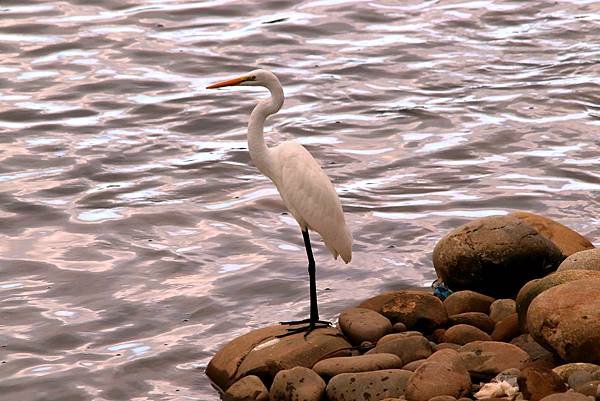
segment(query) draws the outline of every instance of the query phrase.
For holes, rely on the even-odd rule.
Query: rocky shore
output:
[[[298,334],[280,338],[288,326],[276,325],[256,330],[234,339],[220,350],[209,363],[206,373],[225,401],[457,401],[476,400],[583,401],[600,400],[600,251],[581,235],[553,220],[526,212],[478,219],[453,230],[438,242],[433,253],[433,265],[442,284],[434,290],[395,291],[377,295],[341,312],[336,327],[317,329],[308,335]]]

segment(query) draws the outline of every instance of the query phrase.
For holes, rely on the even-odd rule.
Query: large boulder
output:
[[[463,225],[450,232],[437,243],[433,252],[433,264],[438,275],[452,291],[469,289],[495,297],[513,298],[524,283],[532,279],[542,277],[555,270],[564,258],[559,248],[549,240],[523,221],[514,217],[498,216],[479,219]]]
[[[557,270],[558,271],[578,269],[585,270],[589,270],[600,271],[600,248],[595,248],[577,252],[571,255],[564,260],[560,265]]]
[[[206,373],[215,385],[224,391],[232,384],[244,376],[255,375],[267,382],[271,381],[277,372],[299,366],[311,368],[316,362],[326,357],[348,355],[351,345],[346,341],[338,330],[334,328],[317,329],[304,338],[304,333],[296,334],[281,338],[275,336],[286,333],[287,326],[275,325],[252,331],[233,340],[216,353],[209,363],[207,368]]]
[[[269,392],[270,401],[294,401],[298,400],[309,401],[321,401],[325,393],[326,384],[320,376],[312,370],[304,367],[295,367],[291,369],[279,371],[275,376]]]
[[[339,326],[341,330],[351,343],[358,345],[364,341],[368,341],[374,343],[385,335],[392,332],[392,325],[389,319],[378,313],[370,309],[364,308],[349,308],[342,312],[339,317]]]
[[[527,326],[532,337],[542,345],[558,354],[564,360],[570,362],[581,362],[600,363],[600,278],[592,278],[573,281],[553,287],[543,292],[532,301],[527,312]]]
[[[587,239],[573,230],[549,218],[527,212],[519,211],[508,214],[508,216],[520,219],[531,226],[542,235],[554,243],[561,251],[564,257],[570,256],[572,254],[587,249],[594,248],[593,244]]]
[[[382,400],[388,398],[399,398],[404,395],[406,384],[409,379],[414,373],[410,371],[399,369],[390,369],[371,372],[353,373],[344,373],[334,376],[329,382],[326,389],[328,401],[347,401]]]
[[[445,325],[448,317],[443,304],[439,299],[430,293],[417,291],[405,291],[399,293],[392,297],[382,306],[381,313],[393,322],[402,322],[410,330],[412,329],[424,331],[431,331],[438,327]]]
[[[600,277],[600,272],[588,270],[564,270],[566,271],[555,272],[545,277],[528,282],[519,292],[516,299],[516,308],[518,315],[519,325],[522,331],[527,331],[526,323],[528,310],[531,303],[537,296],[548,289],[564,283],[584,279],[588,279],[596,277]]]

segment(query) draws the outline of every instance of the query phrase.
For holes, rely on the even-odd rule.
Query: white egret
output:
[[[268,147],[264,140],[263,131],[266,118],[280,110],[284,100],[283,89],[277,77],[268,70],[258,69],[239,77],[210,85],[207,89],[218,88],[229,86],[263,86],[271,92],[271,98],[259,101],[251,113],[247,133],[248,147],[251,158],[257,168],[274,183],[285,205],[300,226],[308,259],[308,267],[310,286],[310,319],[280,323],[303,326],[288,328],[288,334],[303,332],[309,333],[316,328],[329,326],[330,322],[320,321],[317,303],[315,262],[312,252],[308,229],[320,234],[325,244],[336,260],[339,254],[346,264],[351,261],[352,236],[346,224],[340,200],[330,180],[307,150],[297,142],[287,141],[273,147]]]

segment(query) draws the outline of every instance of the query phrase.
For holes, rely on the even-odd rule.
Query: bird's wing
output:
[[[340,200],[330,179],[323,171],[317,162],[303,146],[295,142],[285,142],[273,148],[278,171],[273,180],[278,189],[285,204],[304,230],[307,227],[319,233],[323,239],[326,245],[335,257],[339,254],[346,263],[350,261],[352,240],[351,235],[346,225]]]

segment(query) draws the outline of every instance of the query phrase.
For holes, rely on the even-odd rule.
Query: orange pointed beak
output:
[[[229,86],[233,86],[238,85],[243,82],[248,80],[248,77],[242,76],[244,77],[240,77],[220,82],[211,85],[207,87],[207,89],[211,89]]]

